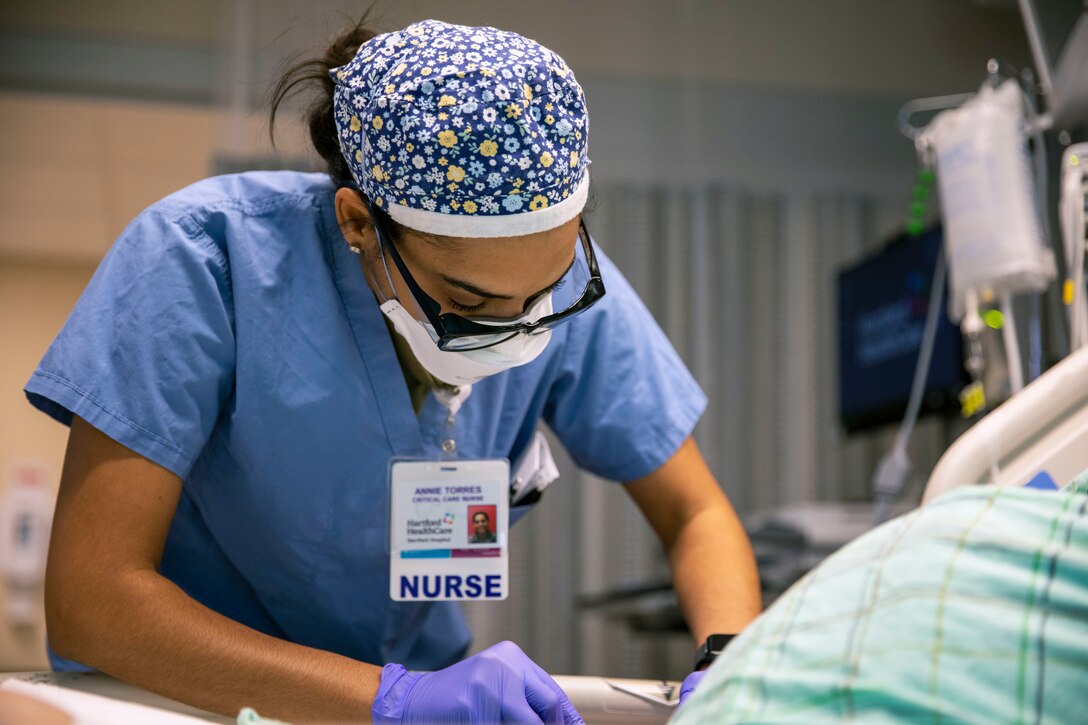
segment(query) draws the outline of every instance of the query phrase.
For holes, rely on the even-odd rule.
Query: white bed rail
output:
[[[588,725],[663,725],[676,710],[681,682],[645,680],[586,676],[557,675],[553,677],[570,699]]]
[[[927,484],[923,497],[923,504],[958,486],[989,483],[1005,486],[1023,485],[1040,472],[1046,471],[1060,486],[1088,468],[1088,346],[1071,354],[981,420],[954,442],[938,462]]]
[[[588,725],[663,725],[675,711],[680,682],[580,676],[559,676],[554,678],[568,695]],[[236,718],[217,715],[160,696],[100,673],[85,673],[24,672],[20,673],[0,673],[0,683],[8,679],[17,679],[32,683],[52,685],[79,693],[89,693],[126,703],[158,708],[168,713],[178,713],[216,723],[236,723]],[[68,704],[75,708],[81,704],[78,699]],[[118,717],[111,722],[121,722],[123,718]],[[0,712],[0,721],[7,721]],[[109,703],[103,700],[102,707]],[[140,722],[153,722],[145,719]]]

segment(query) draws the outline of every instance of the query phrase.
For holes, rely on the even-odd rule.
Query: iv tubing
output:
[[[1023,369],[1020,352],[1020,348],[1013,313],[1013,307],[1010,293],[1006,291],[1001,294],[1001,306],[1004,317],[1002,328],[1003,340],[1005,347],[1007,365],[1009,374],[1010,394],[1014,395],[1021,391],[1024,385],[1023,374]]]
[[[933,277],[922,343],[914,375],[907,411],[897,437],[897,443],[905,447],[911,435],[919,413],[936,337],[941,298],[945,288],[946,265],[943,247],[939,251]]]
[[[1042,374],[1042,350],[1041,309],[1040,293],[1032,292],[1030,299],[1030,309],[1028,335],[1028,361],[1027,382],[1031,382]]]
[[[1074,203],[1070,215],[1070,237],[1073,243],[1071,266],[1074,292],[1071,308],[1071,348],[1077,349],[1087,343],[1085,329],[1088,325],[1088,320],[1085,319],[1083,298],[1085,294],[1085,248],[1088,241],[1085,237],[1085,193],[1088,193],[1088,185],[1082,185],[1080,198]]]
[[[945,290],[946,262],[943,247],[938,253],[932,281],[923,337],[916,365],[907,409],[891,449],[881,460],[874,475],[874,520],[877,525],[890,517],[893,503],[902,490],[910,471],[910,462],[907,453],[907,447],[919,414],[936,338],[942,296]]]

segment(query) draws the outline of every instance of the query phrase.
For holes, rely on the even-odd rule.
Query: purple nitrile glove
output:
[[[688,675],[682,682],[679,697],[679,705],[682,705],[684,702],[698,686],[703,678],[706,674],[706,670],[695,671]]]
[[[373,723],[403,725],[414,724],[437,725],[469,723],[527,723],[553,725],[585,725],[583,720],[559,685],[515,644],[502,642],[447,668],[431,673],[408,672],[402,665],[389,664],[383,668],[379,688],[372,709]]]

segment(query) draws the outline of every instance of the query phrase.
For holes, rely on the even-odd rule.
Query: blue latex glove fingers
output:
[[[706,675],[706,670],[692,672],[686,677],[682,683],[679,696],[679,704],[682,705],[687,698],[698,686],[705,675]]]
[[[527,671],[524,681],[525,699],[532,710],[546,725],[584,725],[584,721],[578,713],[566,694],[549,674],[533,663],[531,670]]]

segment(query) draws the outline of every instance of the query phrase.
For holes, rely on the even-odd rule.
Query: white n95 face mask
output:
[[[488,347],[473,350],[445,351],[437,347],[437,336],[432,325],[416,319],[395,299],[389,299],[379,307],[399,334],[406,340],[413,354],[426,371],[441,382],[456,386],[471,385],[489,376],[532,362],[543,352],[551,337],[551,329],[535,334],[516,333],[509,339]],[[480,324],[506,325],[539,320],[553,312],[552,293],[543,295],[521,318],[493,323],[477,319]]]

